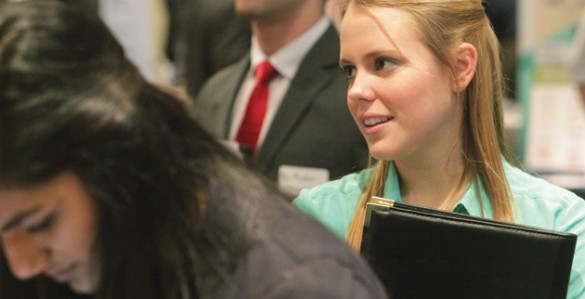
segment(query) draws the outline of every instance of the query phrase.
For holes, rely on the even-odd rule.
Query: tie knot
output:
[[[273,67],[269,61],[264,61],[257,66],[255,70],[256,80],[258,82],[268,83],[277,73],[276,69]]]

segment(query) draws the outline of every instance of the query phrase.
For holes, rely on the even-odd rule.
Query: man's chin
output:
[[[85,295],[90,295],[94,293],[95,293],[97,287],[95,286],[98,284],[91,282],[87,281],[81,282],[75,281],[71,281],[70,283],[69,281],[69,286],[74,293]]]

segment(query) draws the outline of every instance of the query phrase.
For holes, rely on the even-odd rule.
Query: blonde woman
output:
[[[346,3],[345,12],[340,29],[341,46],[340,65],[348,79],[347,105],[355,121],[368,143],[370,154],[379,161],[373,168],[303,191],[294,202],[296,206],[318,219],[357,250],[360,246],[365,203],[373,194],[409,204],[572,233],[579,235],[568,293],[570,298],[585,298],[585,201],[570,192],[534,177],[509,164],[505,152],[502,112],[503,87],[498,43],[480,0],[437,1],[427,0],[351,0]]]

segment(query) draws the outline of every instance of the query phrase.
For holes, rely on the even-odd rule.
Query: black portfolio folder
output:
[[[476,217],[406,205],[385,199],[374,197],[367,205],[361,253],[379,276],[391,296],[396,299],[419,298],[565,298],[567,290],[576,242],[576,235],[545,230],[524,226],[488,220]]]

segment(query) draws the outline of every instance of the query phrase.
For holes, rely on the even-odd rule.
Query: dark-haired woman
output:
[[[52,1],[27,1],[0,5],[0,245],[0,298],[77,298],[85,295],[94,298],[188,299],[203,298],[386,298],[382,287],[362,260],[316,222],[303,215],[287,203],[271,184],[248,168],[202,131],[181,102],[145,82],[125,57],[121,47],[98,19]]]

